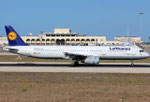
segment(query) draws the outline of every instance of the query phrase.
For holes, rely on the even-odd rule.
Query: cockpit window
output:
[[[140,50],[139,52],[144,52],[144,50]]]

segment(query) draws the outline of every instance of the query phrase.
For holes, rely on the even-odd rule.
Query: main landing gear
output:
[[[74,66],[78,66],[79,64],[78,60],[77,62],[76,60],[74,63]]]

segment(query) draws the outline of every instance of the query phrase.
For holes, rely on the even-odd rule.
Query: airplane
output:
[[[127,45],[121,46],[71,46],[67,45],[63,46],[51,45],[30,45],[30,46],[26,44],[13,28],[9,25],[7,26],[5,26],[5,28],[9,45],[8,47],[4,47],[4,50],[21,55],[31,57],[43,59],[65,59],[72,60],[74,61],[74,65],[79,65],[79,62],[81,62],[87,65],[97,65],[102,60],[130,60],[132,66],[134,65],[133,61],[135,60],[144,59],[149,57],[149,54],[143,50],[143,49],[136,46],[137,45],[131,46],[125,46]]]

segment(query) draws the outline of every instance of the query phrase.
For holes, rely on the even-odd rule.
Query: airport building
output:
[[[125,42],[126,41],[130,41],[134,43],[142,43],[143,41],[142,42],[141,37],[129,36],[131,37],[123,36],[125,37],[121,36],[119,37],[115,37],[114,40],[117,41]]]
[[[67,28],[69,29],[54,29],[54,32],[52,33],[43,33],[42,31],[42,34],[38,34],[37,36],[32,36],[31,32],[30,34],[29,32],[28,36],[23,36],[21,37],[27,44],[32,45],[120,45],[125,44],[123,43],[129,39],[135,43],[141,43],[142,41],[140,37],[115,37],[114,41],[108,41],[106,40],[106,36],[87,36],[83,34],[76,33],[72,33],[71,29]],[[1,45],[6,44],[7,46],[8,42],[6,37],[0,37],[0,43]]]

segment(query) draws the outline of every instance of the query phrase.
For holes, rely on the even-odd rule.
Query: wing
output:
[[[63,58],[73,60],[79,60],[79,61],[83,60],[87,58],[87,55],[76,53],[74,53],[64,52],[65,57]]]

